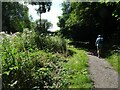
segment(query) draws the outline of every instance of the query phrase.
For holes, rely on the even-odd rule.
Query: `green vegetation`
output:
[[[37,26],[36,28],[37,30],[38,31],[45,34],[47,34],[48,31],[47,30],[53,26],[51,22],[50,23],[47,19],[43,19],[39,20],[39,19],[35,21],[35,22]],[[40,24],[41,22],[41,26]],[[39,30],[40,30],[41,31],[39,31]]]
[[[118,73],[120,73],[119,64],[119,56],[118,52],[111,52],[111,55],[107,57],[106,58],[106,59],[113,67],[117,72],[118,70]]]
[[[82,47],[94,53],[95,51],[96,53],[95,41],[98,35],[101,34],[103,37],[104,42],[103,43],[105,47],[104,46],[104,51],[103,56],[112,64],[114,68],[118,71],[118,53],[114,53],[111,51],[115,50],[119,50],[120,46],[119,37],[120,39],[120,16],[119,12],[120,6],[120,2],[109,2],[103,1],[105,2],[100,1],[102,2],[63,2],[62,5],[62,12],[63,10],[62,16],[57,17],[59,18],[58,27],[59,25],[60,29],[59,34],[60,32],[62,36],[70,39],[73,40],[73,44],[78,47],[80,48]],[[76,42],[89,42],[89,44],[81,44]],[[114,46],[117,49],[113,49]]]
[[[68,70],[68,73],[65,77],[65,79],[68,83],[69,81],[68,87],[71,88],[92,88],[92,85],[91,80],[89,76],[88,69],[87,71],[88,63],[88,58],[85,51],[83,50],[79,50],[75,48],[68,48],[73,51],[74,51],[75,55],[74,53],[72,57],[69,57],[69,61],[67,62],[68,63],[63,66]]]
[[[2,2],[2,30],[8,32],[9,33],[13,32],[12,33],[18,32],[22,32],[24,28],[32,28],[31,22],[30,22],[29,18],[28,14],[29,16],[28,11],[28,7],[25,5],[21,4],[17,2]]]
[[[75,48],[67,45],[66,41],[58,36],[41,36],[40,34],[38,38],[38,33],[37,33],[33,31],[24,30],[24,32],[22,33],[16,33],[11,36],[4,36],[4,39],[0,46],[1,50],[0,56],[2,60],[2,75],[3,83],[2,81],[3,89],[6,89],[4,90],[10,89],[14,90],[29,89],[35,90],[38,88],[42,89],[43,88],[92,88],[92,85],[90,79],[88,75],[87,66],[87,61],[88,59],[86,55],[84,50],[78,50]]]
[[[59,20],[58,25],[61,29],[56,32],[51,32],[47,30],[53,25],[49,21],[45,19],[41,19],[41,14],[51,10],[52,2],[32,2],[28,4],[34,5],[38,5],[40,7],[36,10],[40,18],[34,22],[30,22],[32,21],[32,16],[29,17],[28,13],[28,9],[27,5],[16,2],[2,2],[2,30],[8,33],[0,33],[0,55],[2,62],[2,86],[3,90],[18,90],[27,89],[34,90],[46,88],[52,89],[55,88],[85,88],[89,89],[93,88],[92,82],[89,76],[88,67],[88,58],[86,54],[85,50],[90,51],[95,51],[95,40],[98,34],[103,35],[104,41],[105,51],[104,55],[114,68],[120,72],[118,63],[118,53],[110,51],[117,50],[119,50],[120,44],[119,40],[120,28],[119,23],[120,25],[120,16],[119,12],[120,6],[120,2],[97,2],[99,3],[93,2],[62,2],[62,12],[63,10],[62,16],[58,16]],[[78,49],[74,47],[76,46],[84,49]],[[115,46],[116,49],[109,49]],[[12,32],[13,34],[9,34]],[[109,52],[108,54],[105,52]],[[109,55],[110,52],[112,53]]]
[[[104,35],[103,36],[105,42],[108,41],[109,37],[110,39],[112,34],[113,36],[113,33],[117,37],[119,37],[120,25],[119,27],[120,20],[120,16],[119,12],[120,6],[120,2],[108,2],[102,1],[100,2],[63,2],[62,5],[62,12],[63,10],[62,16],[59,16],[59,20],[58,25],[60,27],[60,31],[63,36],[67,38],[73,39],[75,41],[88,41],[93,44],[91,45],[93,46],[98,34]],[[113,41],[119,41],[119,38],[118,38]],[[111,39],[115,38],[116,37],[111,37],[113,38]]]

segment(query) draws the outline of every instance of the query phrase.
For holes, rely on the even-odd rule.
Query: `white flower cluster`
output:
[[[0,32],[0,42],[2,42],[4,38],[6,38],[10,40],[10,41],[18,37],[24,38],[24,39],[31,36],[33,33],[31,30],[30,32],[28,28],[27,28],[23,30],[23,33],[19,32],[17,32],[13,34],[12,33],[8,34],[5,32]]]

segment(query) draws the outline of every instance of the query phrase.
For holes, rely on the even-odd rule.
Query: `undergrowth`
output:
[[[111,55],[107,57],[106,58],[106,59],[113,67],[118,73],[120,73],[119,62],[119,57],[120,59],[119,54],[118,52],[111,51]]]
[[[83,50],[79,50],[73,47],[72,48],[68,48],[71,50],[75,52],[72,57],[69,57],[69,61],[65,64],[64,65],[64,66],[67,70],[67,75],[65,75],[65,78],[66,82],[70,82],[68,84],[68,88],[85,88],[89,89],[93,87],[92,86],[91,80],[89,76],[88,69],[87,71],[88,63],[88,58],[85,51]]]
[[[91,82],[89,76],[87,69],[87,61],[88,59],[85,51],[83,50],[79,50],[73,47],[67,45],[67,41],[59,36],[52,36],[46,35],[48,36],[41,35],[33,31],[30,31],[26,30],[22,33],[15,34],[9,37],[4,37],[4,39],[0,45],[0,51],[1,49],[0,55],[2,62],[2,84],[3,90],[16,90],[27,89],[34,90],[46,88],[52,89],[53,88],[92,88]]]

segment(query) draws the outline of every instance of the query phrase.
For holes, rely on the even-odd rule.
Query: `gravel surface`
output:
[[[88,55],[89,57],[89,66],[90,76],[92,80],[94,83],[94,87],[97,88],[118,88],[118,74],[111,66],[108,62],[103,59],[99,59],[98,57],[92,55]]]

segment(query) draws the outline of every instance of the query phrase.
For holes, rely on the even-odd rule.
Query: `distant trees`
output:
[[[37,31],[41,32],[42,33],[47,33],[48,32],[48,28],[49,29],[53,26],[51,22],[50,22],[46,19],[42,19],[40,22],[40,19],[36,20],[35,22],[37,26],[36,27]],[[40,25],[40,23],[41,23],[41,24]]]
[[[62,5],[62,9],[63,13],[62,16],[59,17],[59,21],[58,26],[59,26],[61,30],[60,31],[62,35],[68,38],[73,38],[71,39],[76,40],[89,41],[94,42],[98,34],[102,34],[106,41],[108,39],[115,33],[117,34],[118,31],[120,31],[120,10],[119,12],[120,6],[120,2],[64,2]]]
[[[3,31],[7,31],[8,33],[13,32],[13,33],[18,31],[21,32],[23,31],[23,28],[31,28],[31,26],[28,14],[28,7],[17,2],[2,2],[2,27]]]
[[[27,6],[22,4],[18,2],[3,2],[2,5],[2,29],[3,31],[7,31],[8,33],[12,32],[13,33],[18,32],[22,32],[24,28],[34,29],[35,27],[35,23],[30,21],[30,19],[32,19],[31,15],[30,18],[28,12],[28,8]],[[43,27],[43,26],[47,26],[45,27],[44,28],[44,30],[48,29],[48,28],[53,25],[49,22],[48,23],[46,19],[45,21],[44,19],[41,24],[41,22],[41,14],[46,12],[50,10],[52,3],[53,2],[32,2],[29,4],[35,5],[39,5],[39,8],[36,10],[39,15],[40,15],[40,20],[38,21],[40,21],[39,25],[39,29],[43,29]],[[43,23],[45,24],[47,24],[42,26],[40,25],[43,24]]]

